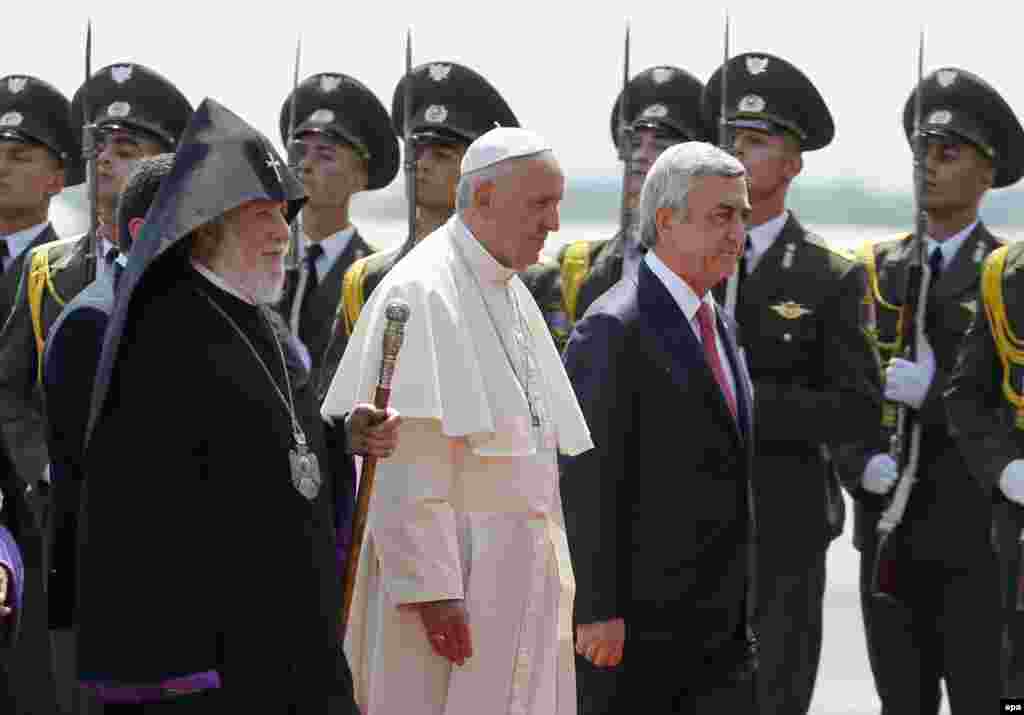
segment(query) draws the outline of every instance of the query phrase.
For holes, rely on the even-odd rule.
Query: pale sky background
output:
[[[84,78],[83,43],[88,10],[94,23],[93,70],[118,62],[137,62],[155,69],[175,83],[196,106],[206,96],[215,97],[280,144],[276,118],[291,86],[296,38],[303,38],[302,78],[325,70],[350,74],[369,86],[389,109],[392,93],[404,70],[404,37],[407,26],[413,29],[413,62],[457,61],[485,75],[505,97],[523,125],[547,137],[569,175],[620,172],[608,127],[611,106],[621,86],[623,31],[628,14],[632,27],[631,75],[656,64],[676,64],[705,81],[722,61],[725,7],[707,3],[609,3],[524,0],[496,3],[449,0],[445,2],[275,3],[181,0],[156,3],[21,4],[6,20],[2,74],[24,73],[42,77],[71,97]],[[916,81],[917,34],[926,16],[925,70],[954,65],[978,74],[995,87],[1018,113],[1024,113],[1024,85],[1019,58],[1022,10],[1010,3],[987,0],[956,4],[868,0],[860,2],[754,2],[743,0],[728,4],[732,20],[732,54],[759,50],[782,56],[802,69],[818,87],[833,113],[837,135],[830,147],[806,155],[804,176],[815,180],[852,175],[880,188],[910,189],[912,159],[899,123],[902,107]]]

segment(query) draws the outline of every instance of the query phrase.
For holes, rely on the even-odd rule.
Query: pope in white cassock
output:
[[[456,215],[424,240],[388,273],[362,312],[322,407],[325,417],[339,417],[373,396],[380,369],[386,305],[400,297],[411,309],[392,384],[391,406],[403,415],[397,451],[378,465],[345,644],[354,679],[356,699],[366,715],[521,715],[575,715],[576,705],[572,612],[575,585],[564,531],[556,452],[577,455],[594,445],[540,310],[516,274],[537,261],[548,232],[556,229],[565,179],[548,145],[533,132],[499,127],[477,138],[463,157]]]

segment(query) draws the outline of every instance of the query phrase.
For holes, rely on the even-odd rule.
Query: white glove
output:
[[[891,490],[898,480],[898,466],[891,456],[887,454],[882,453],[874,455],[868,462],[861,479],[862,486],[866,491],[879,495],[887,494]]]
[[[1024,505],[1024,459],[1017,459],[1012,461],[1005,467],[1000,476],[999,481],[999,487],[1007,498],[1019,505]]]
[[[935,374],[935,359],[934,352],[927,340],[922,337],[918,344],[917,361],[913,362],[900,358],[893,358],[886,369],[885,380],[885,396],[888,400],[902,403],[914,409],[919,409],[923,403]]]

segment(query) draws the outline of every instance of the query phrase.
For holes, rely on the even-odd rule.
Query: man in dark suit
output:
[[[99,712],[99,703],[84,689],[77,687],[74,640],[77,529],[78,515],[84,479],[83,446],[95,375],[102,347],[103,336],[113,308],[116,285],[129,250],[140,230],[146,213],[164,177],[170,173],[174,156],[168,153],[143,159],[136,165],[118,201],[118,258],[111,270],[101,275],[67,305],[53,324],[46,341],[43,360],[43,387],[47,410],[47,446],[51,461],[52,506],[47,531],[50,536],[48,585],[49,621],[52,633],[59,701],[65,712],[83,714]]]
[[[626,276],[592,306],[575,327],[565,353],[566,366],[593,437],[596,449],[564,462],[561,483],[569,542],[576,577],[577,663],[581,715],[629,712],[642,700],[651,712],[721,713],[749,711],[753,704],[754,641],[751,627],[754,529],[751,490],[754,429],[752,385],[734,323],[714,301],[710,289],[735,270],[750,209],[744,167],[733,157],[707,143],[690,142],[666,149],[648,172],[640,202],[641,239],[650,248],[635,274]],[[679,465],[679,472],[666,471],[666,463]],[[657,474],[656,489],[644,480]],[[665,666],[671,662],[674,674],[666,678]]]
[[[44,81],[25,75],[12,75],[0,79],[0,270],[0,325],[6,320],[15,301],[26,255],[37,246],[57,238],[48,220],[50,200],[63,189],[68,175],[73,175],[79,153],[77,136],[70,124],[70,103],[61,93]],[[10,451],[0,449],[0,556],[0,571],[5,563],[8,570],[7,606],[14,610],[6,619],[0,613],[0,713],[52,713],[56,711],[44,581],[45,570],[43,541],[36,512],[35,483],[29,484],[18,477]]]
[[[319,372],[342,297],[342,279],[351,264],[379,249],[366,242],[350,219],[350,199],[358,192],[386,188],[395,177],[399,162],[399,149],[386,108],[370,90],[351,76],[335,73],[321,73],[307,78],[285,100],[280,113],[281,140],[291,148],[290,159],[308,197],[299,219],[302,237],[299,246],[293,246],[299,259],[297,268],[291,271],[279,310],[308,353],[313,389],[320,388]],[[290,126],[294,101],[294,127]],[[321,386],[325,392],[331,376]]]

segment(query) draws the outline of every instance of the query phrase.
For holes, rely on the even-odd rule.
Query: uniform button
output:
[[[783,338],[784,342],[788,342],[787,343],[792,341],[792,335],[789,333],[784,333]]]

